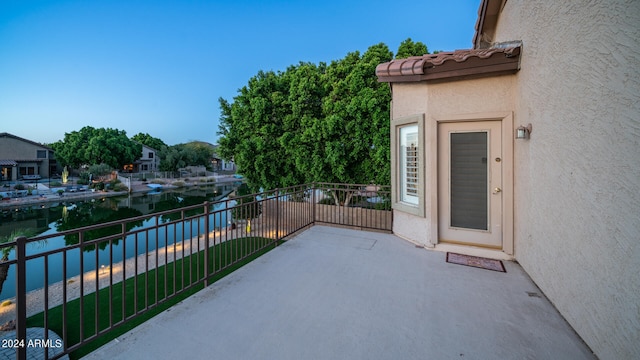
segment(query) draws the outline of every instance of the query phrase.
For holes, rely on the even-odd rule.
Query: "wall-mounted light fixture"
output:
[[[529,123],[526,127],[521,125],[517,128],[516,129],[516,139],[528,139],[530,138],[530,134],[532,130],[532,125]]]

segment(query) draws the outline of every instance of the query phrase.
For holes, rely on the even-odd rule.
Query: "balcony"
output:
[[[220,206],[205,203],[198,214],[187,208],[146,230],[133,229],[121,222],[119,233],[88,240],[90,228],[74,230],[79,238],[78,249],[100,246],[113,247],[115,239],[138,247],[155,240],[155,250],[105,268],[85,264],[78,282],[63,281],[63,304],[53,304],[54,284],[47,284],[39,309],[27,309],[27,295],[17,297],[18,334],[26,330],[26,315],[40,311],[45,324],[62,321],[63,347],[44,356],[57,359],[108,333],[118,331],[182,293],[195,290],[199,291],[87,355],[87,359],[174,358],[270,359],[291,358],[439,359],[444,358],[551,358],[578,359],[593,358],[592,353],[517,264],[505,261],[506,274],[446,263],[444,253],[426,250],[391,234],[391,211],[387,208],[388,188],[330,184],[314,184],[251,195]],[[274,249],[212,284],[215,275],[266,248]],[[171,273],[177,274],[186,267],[195,269],[190,281],[166,280]],[[174,237],[174,243],[163,243],[161,234],[177,233],[194,228],[198,235]],[[117,283],[127,279],[138,295],[127,297]],[[31,255],[25,261],[43,260],[74,249],[60,249],[58,253]],[[220,229],[224,214],[242,220]],[[71,315],[72,301],[80,301],[80,315]],[[17,352],[17,358],[35,350],[27,347]],[[79,325],[81,336],[72,342],[71,335]],[[127,302],[138,302],[131,311],[122,310]],[[70,295],[74,284],[79,285],[77,299]],[[97,320],[105,312],[110,320],[103,324]],[[109,301],[103,301],[96,290],[107,294]],[[24,249],[24,238],[13,245]],[[51,309],[62,306],[61,315]],[[10,260],[20,269],[20,261]]]

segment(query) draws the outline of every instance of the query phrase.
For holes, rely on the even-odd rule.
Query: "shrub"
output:
[[[88,171],[86,172],[93,174],[94,179],[97,177],[104,176],[109,174],[112,172],[112,168],[110,166],[103,163],[104,164],[93,165],[89,166]]]
[[[293,202],[304,202],[308,200],[308,198],[306,194],[304,193],[294,193],[289,196],[288,201]]]
[[[113,189],[115,190],[113,191],[126,191],[129,189],[123,184],[119,183],[115,185],[114,185]]]
[[[335,201],[334,199],[330,197],[328,197],[321,199],[318,203],[318,204],[327,205],[335,205]]]
[[[173,185],[177,187],[182,187],[186,184],[184,182],[180,181],[177,181],[173,182]]]
[[[21,184],[16,184],[14,187],[15,190],[24,190],[26,189],[25,185]]]

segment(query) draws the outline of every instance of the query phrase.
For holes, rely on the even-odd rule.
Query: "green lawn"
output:
[[[84,296],[82,300],[78,299],[68,302],[66,306],[67,321],[66,326],[67,347],[71,348],[79,344],[81,332],[85,340],[94,337],[90,342],[74,350],[70,355],[70,359],[77,359],[87,354],[113,339],[204,288],[203,282],[197,282],[204,277],[204,251],[191,255],[128,279],[124,281],[124,291],[122,282]],[[210,253],[209,270],[211,274],[216,273],[210,279],[210,283],[214,282],[274,248],[274,240],[260,237],[247,237],[224,242],[215,246]],[[48,310],[47,316],[49,328],[64,338],[63,305]],[[27,327],[44,327],[45,314],[41,313],[27,318]],[[123,318],[129,318],[136,314],[140,315],[123,323]],[[110,328],[109,333],[100,333]],[[96,323],[96,308],[98,309]]]

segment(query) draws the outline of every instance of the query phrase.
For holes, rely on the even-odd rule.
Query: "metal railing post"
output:
[[[204,285],[205,287],[209,286],[209,267],[210,251],[209,247],[210,243],[209,228],[209,202],[205,200],[204,205],[204,222],[205,242],[204,265],[204,278],[205,276]]]
[[[26,248],[31,242],[54,237],[50,234],[29,239],[23,236],[17,237],[8,246],[15,249],[15,279],[16,359],[27,359],[33,352],[28,348],[26,262],[31,260],[44,261],[45,290],[47,287],[51,264],[48,259],[58,256],[62,256],[62,336],[65,352],[75,350],[98,336],[109,332],[121,323],[117,318],[122,318],[122,323],[127,323],[160,302],[159,258],[160,236],[163,230],[166,238],[164,254],[165,278],[164,301],[193,287],[194,283],[210,285],[218,267],[224,269],[255,253],[256,242],[263,249],[279,246],[277,242],[309,226],[318,225],[344,225],[355,228],[392,231],[394,215],[389,203],[390,187],[371,184],[346,184],[311,182],[306,184],[274,189],[251,195],[253,199],[240,205],[240,198],[212,201],[160,213],[172,214],[179,213],[181,225],[160,225],[160,215],[155,214],[155,225],[127,231],[130,221],[148,220],[152,215],[85,227],[66,232],[78,237],[78,244],[31,255],[27,259]],[[96,249],[108,240],[109,258],[109,299],[108,304],[98,298],[100,290],[100,257],[97,252],[92,255],[84,254],[87,247]],[[122,266],[121,285],[132,284],[132,293],[127,290],[130,286],[122,286],[122,299],[114,299],[116,288],[113,283],[116,273],[113,269],[114,244],[120,238],[122,242],[122,262],[124,266],[129,259],[133,269]],[[77,253],[79,274],[71,274],[80,280],[74,286],[80,293],[70,295],[70,285],[68,257]],[[106,227],[120,227],[120,232],[97,239],[90,239],[89,232]],[[109,326],[101,331],[98,325],[98,312],[92,308],[94,303],[110,315]],[[148,254],[155,230],[155,268],[148,262],[153,259],[137,256],[142,246]],[[168,296],[167,274],[173,268],[173,293]],[[70,296],[74,298],[73,308],[79,307],[76,320],[70,319]],[[238,227],[235,221],[254,220],[253,229]],[[200,215],[187,216],[190,211],[203,209],[205,219],[201,222]],[[79,333],[79,339],[70,344],[66,336],[71,333]],[[86,294],[93,278],[95,272],[95,293]],[[174,239],[172,260],[168,242],[172,231]],[[121,315],[112,313],[118,302],[122,303]],[[197,237],[190,236],[197,221]],[[133,312],[126,310],[125,304],[133,303]],[[44,302],[49,305],[49,292],[45,291]],[[96,268],[86,262],[95,257]],[[45,329],[49,320],[45,306]],[[336,205],[333,201],[341,199],[344,204]],[[204,239],[199,237],[204,223]],[[193,265],[197,265],[197,272],[191,271]],[[197,238],[197,249],[192,242]],[[151,295],[156,295],[151,305]],[[308,188],[313,192],[308,197]],[[201,247],[204,240],[204,255]],[[200,267],[204,257],[204,268]],[[221,227],[217,233],[218,221]],[[197,280],[192,279],[197,274]]]
[[[26,244],[27,238],[23,236],[16,238],[16,257],[17,261],[16,266],[16,339],[19,345],[16,349],[16,360],[26,360],[26,353],[27,349],[26,345],[27,341],[26,336],[26,259]]]
[[[317,193],[316,186],[316,182],[313,182],[312,185],[312,219],[311,224],[315,225],[316,221],[316,191]]]
[[[277,187],[275,190],[275,198],[276,212],[275,210],[276,218],[276,230],[275,235],[276,233],[276,240],[275,245],[276,247],[279,240],[279,226],[280,222],[279,215],[279,191]]]

